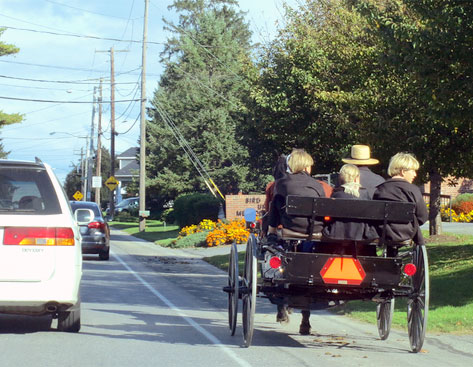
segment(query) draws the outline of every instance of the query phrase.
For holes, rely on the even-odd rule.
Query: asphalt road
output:
[[[313,333],[307,337],[297,334],[301,314],[293,313],[289,325],[282,326],[275,322],[275,309],[266,299],[258,299],[253,342],[251,348],[243,348],[241,321],[239,316],[237,334],[231,338],[227,325],[226,296],[221,290],[226,281],[226,274],[201,260],[203,249],[182,251],[165,249],[150,243],[137,240],[113,230],[111,261],[98,261],[96,257],[85,257],[82,287],[82,328],[79,334],[60,333],[55,330],[56,322],[43,318],[0,316],[0,341],[1,349],[0,366],[227,366],[374,366],[468,366],[473,364],[473,336],[453,336],[428,333],[422,353],[410,354],[407,333],[403,330],[393,330],[387,341],[378,340],[376,325],[361,323],[325,312],[315,312],[311,318]],[[212,251],[225,252],[229,248],[219,248],[203,253],[210,256]]]

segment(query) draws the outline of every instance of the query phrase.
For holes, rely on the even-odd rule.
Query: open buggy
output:
[[[223,288],[228,294],[228,312],[231,335],[235,333],[238,309],[238,300],[242,298],[243,308],[242,314],[244,346],[250,346],[253,334],[256,297],[267,297],[274,303],[281,300],[290,307],[298,309],[320,308],[320,304],[330,305],[343,303],[352,300],[376,301],[377,326],[380,338],[384,341],[389,335],[396,297],[407,298],[407,318],[410,346],[413,352],[419,352],[424,342],[427,321],[429,298],[429,278],[427,253],[424,245],[420,245],[411,240],[402,242],[391,242],[386,239],[386,226],[392,223],[415,223],[414,203],[401,202],[300,197],[289,195],[286,202],[286,214],[307,218],[311,221],[320,220],[328,221],[339,220],[365,222],[378,226],[380,234],[379,239],[367,242],[345,240],[326,243],[320,233],[306,235],[293,232],[288,233],[283,229],[278,243],[268,243],[261,239],[256,219],[256,212],[250,208],[245,211],[245,219],[251,231],[246,250],[243,274],[239,276],[237,247],[234,243],[231,249],[228,271],[228,284]],[[301,252],[301,243],[308,240],[315,241],[314,252]],[[375,251],[366,251],[367,247]]]

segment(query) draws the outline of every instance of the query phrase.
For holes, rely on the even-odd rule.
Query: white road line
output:
[[[182,310],[177,307],[169,300],[147,282],[137,273],[128,266],[119,256],[114,253],[113,256],[134,276],[152,293],[187,322],[190,325],[207,338],[210,342],[216,346],[221,348],[227,355],[237,362],[239,366],[251,367],[251,365],[247,362],[238,357],[234,352],[222,344],[220,340],[202,327],[190,317],[185,314]]]

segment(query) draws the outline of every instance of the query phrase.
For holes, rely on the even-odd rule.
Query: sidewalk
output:
[[[468,223],[448,222],[442,222],[442,229],[444,233],[462,234],[469,235],[473,235],[473,223]],[[421,229],[429,231],[429,222],[426,222],[425,224],[421,226]]]
[[[164,256],[187,257],[201,259],[204,257],[208,257],[218,255],[226,255],[230,253],[231,249],[231,245],[227,245],[212,247],[181,248],[173,248],[163,247],[152,242],[151,242],[131,236],[124,231],[110,227],[112,240],[119,241],[123,241],[131,243],[139,243],[143,249],[143,251],[140,250],[140,246],[135,246],[134,251],[130,254],[139,255],[144,251],[159,256]],[[239,252],[246,250],[246,244],[237,245],[237,247]]]

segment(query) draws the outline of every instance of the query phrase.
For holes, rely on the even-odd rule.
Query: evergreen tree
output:
[[[241,103],[242,96],[248,92],[248,84],[242,73],[242,67],[249,57],[250,49],[250,32],[241,12],[235,10],[236,0],[183,0],[174,2],[172,6],[180,15],[179,24],[167,23],[168,29],[174,33],[161,57],[166,66],[153,99],[153,120],[148,124],[147,135],[147,163],[148,189],[152,196],[159,196],[164,200],[172,199],[181,193],[208,190],[198,172],[176,139],[175,134],[170,126],[174,125],[182,136],[184,142],[190,146],[222,193],[235,193],[240,190],[247,191],[255,189],[247,180],[249,172],[247,167],[248,153],[239,140],[239,128],[244,121],[243,107]]]

